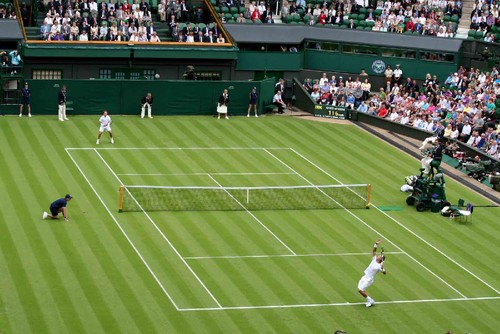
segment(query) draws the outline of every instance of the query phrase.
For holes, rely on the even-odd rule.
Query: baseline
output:
[[[206,311],[242,310],[267,309],[279,309],[302,308],[324,307],[341,306],[356,306],[365,305],[365,302],[355,302],[353,303],[347,302],[341,303],[308,304],[298,304],[276,305],[239,306],[216,308],[182,308],[178,310],[181,312]],[[436,299],[396,300],[390,301],[384,301],[376,302],[376,305],[383,304],[389,305],[392,304],[400,304],[423,303],[448,302],[464,301],[468,302],[488,300],[500,300],[500,296],[484,297],[462,298]]]

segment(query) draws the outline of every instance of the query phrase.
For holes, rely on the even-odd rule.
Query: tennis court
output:
[[[166,296],[178,311],[203,311],[223,309],[280,308],[361,305],[364,300],[356,294],[356,284],[371,257],[370,245],[365,242],[382,236],[390,260],[387,266],[397,271],[397,276],[380,277],[370,291],[379,303],[397,303],[498,298],[498,290],[393,218],[378,210],[374,201],[372,210],[343,208],[335,210],[248,210],[243,203],[227,192],[218,204],[221,209],[210,211],[193,209],[185,211],[146,211],[140,205],[138,212],[117,213],[119,185],[133,186],[236,187],[312,186],[344,183],[293,148],[250,148],[190,147],[184,148],[66,148],[68,153],[80,172],[143,262]],[[377,226],[380,219],[407,238],[423,243],[424,250],[414,255],[402,242],[385,231],[386,226]],[[431,257],[442,256],[446,267],[455,265],[454,274],[445,273],[420,256],[427,252]],[[289,195],[277,194],[282,201],[292,200],[296,191],[292,188]],[[242,209],[234,211],[228,208],[234,203]],[[147,201],[148,190],[138,202]],[[336,200],[325,194],[329,201]],[[202,200],[208,202],[210,195]],[[141,161],[152,161],[148,165]]]

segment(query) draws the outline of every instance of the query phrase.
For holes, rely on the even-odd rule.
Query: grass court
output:
[[[420,162],[352,125],[326,123],[291,117],[234,117],[228,120],[205,117],[156,117],[152,120],[110,114],[116,144],[112,145],[106,132],[97,146],[98,116],[76,116],[63,123],[52,117],[35,115],[31,118],[5,117],[0,120],[0,196],[0,333],[332,333],[339,328],[351,333],[446,333],[493,333],[499,326],[500,288],[499,207],[483,207],[491,203],[447,177],[446,182],[447,199],[454,204],[462,197],[476,206],[471,223],[457,223],[430,211],[420,213],[405,204],[406,194],[399,192],[405,176],[417,174]],[[158,211],[118,212],[119,185],[226,187],[296,186],[370,183],[372,187],[371,209],[302,210]],[[370,260],[373,241],[383,238],[388,275],[379,275],[368,291],[378,304],[367,310],[356,286]],[[68,205],[69,222],[40,219],[52,201],[68,193],[74,197]]]

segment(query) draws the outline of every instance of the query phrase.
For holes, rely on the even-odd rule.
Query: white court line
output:
[[[292,254],[295,255],[296,253],[287,245],[274,233],[263,223],[250,211],[239,201],[232,195],[229,191],[225,190],[226,193],[243,208],[245,212],[246,212],[266,230],[280,243]],[[223,186],[209,174],[206,174],[221,188],[223,188]]]
[[[121,174],[117,173],[116,175],[121,176],[207,176],[207,175],[206,171],[205,173],[131,173]],[[277,172],[271,172],[265,173],[267,172],[259,173],[226,173],[220,172],[222,173],[209,173],[212,175],[218,175],[216,176],[225,175],[229,175],[227,176],[236,175],[294,175],[294,173],[290,173],[284,172],[283,173]]]
[[[346,256],[363,256],[372,255],[372,253],[330,253],[332,254],[326,253],[322,253],[318,254],[286,254],[264,255],[248,255],[240,256],[236,255],[230,256],[232,255],[224,256],[198,256],[184,257],[184,259],[189,260],[219,259],[236,259],[259,258],[270,258],[293,257],[323,257]],[[383,254],[396,255],[407,255],[403,252],[386,252]]]
[[[323,307],[342,306],[363,306],[364,309],[365,302],[343,302],[339,303],[305,304],[272,305],[241,306],[239,306],[216,308],[183,308],[178,310],[182,312],[203,311],[247,310],[262,309],[278,309],[301,308]],[[447,302],[452,302],[459,301],[468,302],[488,300],[496,300],[500,299],[499,295],[491,297],[483,297],[463,298],[435,299],[405,300],[383,301],[376,301],[375,307],[382,304],[388,305],[393,304],[401,304],[424,303]]]
[[[105,203],[76,161],[68,150],[65,150],[79,171],[93,191],[108,213],[111,217],[115,224],[119,229],[125,237],[134,250],[155,280],[177,311],[181,310],[180,309],[156,275],[140,252],[132,241],[127,234],[111,211]]]
[[[410,255],[397,245],[363,220],[350,210],[343,207],[344,210],[357,220],[377,234],[381,236],[383,239],[388,241],[392,244],[399,250],[403,252],[410,258],[431,274],[443,283],[462,297],[465,298],[467,297],[461,292],[443,279],[416,259]],[[343,183],[325,171],[308,159],[302,155],[292,148],[290,150],[320,170],[333,179],[343,185]],[[313,183],[303,176],[297,172],[295,170],[280,159],[270,152],[266,150],[268,153],[285,166],[294,172],[305,181],[311,185],[315,185]]]
[[[222,306],[212,293],[195,272],[181,255],[171,242],[159,228],[154,221],[150,216],[135,199],[130,193],[129,193],[145,215],[150,222],[156,229],[160,234],[165,241],[171,248],[174,252],[204,289],[207,293],[217,305],[220,309]],[[122,186],[123,184],[120,179],[114,172],[109,165],[97,150],[94,151]]]
[[[259,147],[215,147],[211,148],[203,147],[183,147],[185,148],[179,147],[174,148],[164,147],[142,147],[144,148],[136,147],[128,147],[130,148],[122,147],[102,147],[98,148],[94,147],[68,147],[64,150],[180,150],[178,151],[187,150],[261,150],[267,148]],[[270,147],[266,149],[279,150],[290,150],[286,147]]]

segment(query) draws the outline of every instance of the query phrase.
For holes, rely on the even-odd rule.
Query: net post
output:
[[[371,204],[371,192],[372,188],[371,184],[367,184],[367,199],[366,208],[369,209]]]
[[[125,190],[123,185],[120,185],[119,194],[119,208],[118,212],[121,213],[123,212],[123,196],[124,190]]]

